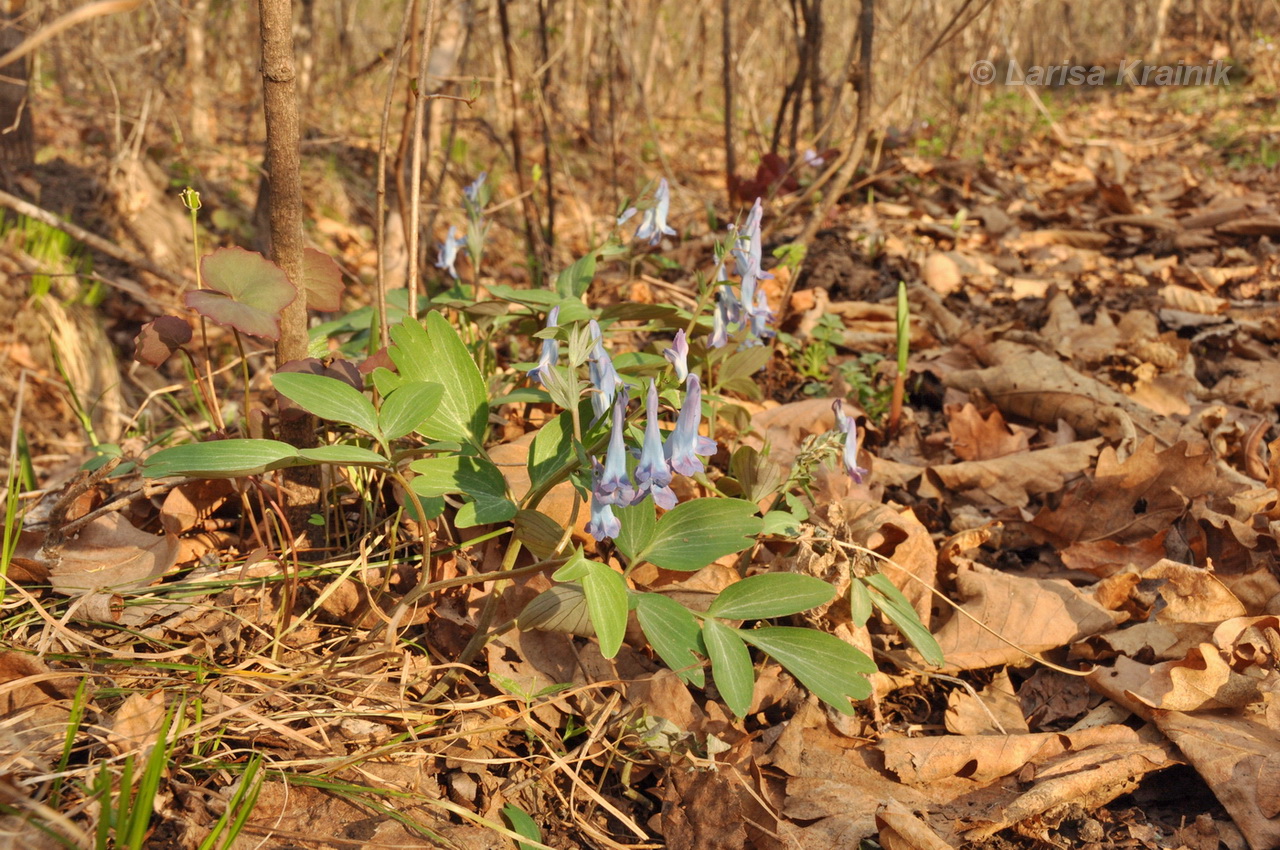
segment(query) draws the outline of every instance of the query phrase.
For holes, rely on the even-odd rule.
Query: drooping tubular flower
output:
[[[445,241],[439,244],[439,255],[434,267],[447,270],[451,277],[457,280],[459,276],[455,266],[459,249],[464,248],[468,242],[464,237],[458,236],[456,226],[450,226]]]
[[[747,312],[749,319],[750,335],[761,340],[773,336],[775,332],[767,326],[775,317],[773,312],[769,306],[766,294],[763,287],[756,289],[754,304],[748,306]]]
[[[845,414],[842,401],[836,400],[831,404],[836,417],[837,429],[845,434],[845,442],[842,461],[846,471],[855,484],[861,484],[869,470],[857,466],[858,439],[856,419]]]
[[[594,467],[592,494],[590,502],[590,518],[585,530],[598,541],[616,537],[620,533],[621,524],[613,512],[613,505],[600,499],[597,494],[603,469],[597,460]]]
[[[729,321],[727,316],[728,310],[725,295],[732,299],[732,294],[725,288],[721,288],[716,297],[716,304],[713,316],[713,330],[707,344],[712,348],[721,348],[728,344],[728,327]]]
[[[672,475],[663,448],[662,437],[658,422],[659,399],[655,383],[651,380],[649,386],[647,400],[647,420],[640,460],[635,472],[636,481],[640,485],[638,497],[642,497],[646,491],[652,495],[656,506],[666,509],[674,508],[678,499],[670,486]]]
[[[661,178],[655,196],[655,203],[649,208],[644,211],[640,227],[636,231],[635,238],[641,240],[648,240],[650,245],[658,245],[663,235],[675,236],[678,232],[668,226],[667,221],[670,205],[670,194],[668,184],[665,178]]]
[[[676,426],[666,443],[666,453],[672,470],[689,476],[705,471],[705,465],[699,456],[710,456],[718,449],[715,441],[698,433],[702,417],[700,381],[696,373],[690,373],[686,382],[686,394],[683,404],[678,413]]]
[[[625,410],[628,400],[625,392],[619,392],[614,400],[611,433],[604,464],[593,484],[593,497],[603,504],[626,506],[634,503],[636,494],[627,472],[624,434]]]
[[[535,367],[528,372],[529,378],[545,386],[545,373],[556,366],[559,354],[559,341],[553,338],[542,339],[540,358]],[[549,329],[557,327],[559,307],[554,307],[548,315],[545,327]]]
[[[487,177],[487,172],[481,172],[475,180],[463,189],[464,196],[469,203],[470,207],[478,208],[480,200],[480,193]]]
[[[591,400],[596,421],[608,411],[617,391],[622,385],[622,381],[614,366],[611,358],[603,343],[602,333],[595,319],[589,322],[588,328],[594,342],[588,358],[589,377],[593,388]]]
[[[688,367],[688,360],[689,346],[686,335],[685,330],[681,329],[677,333],[671,345],[662,354],[673,364],[679,381],[684,382],[689,372]]]

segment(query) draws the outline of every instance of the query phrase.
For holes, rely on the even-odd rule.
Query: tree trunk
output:
[[[34,155],[33,131],[28,92],[29,64],[24,56],[0,69],[0,164],[7,166],[24,166],[32,164]],[[8,0],[0,18],[0,54],[6,53],[24,40],[26,33],[16,25],[24,10],[25,0]]]

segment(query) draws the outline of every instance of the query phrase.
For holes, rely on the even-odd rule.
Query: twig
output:
[[[142,255],[115,244],[48,211],[4,191],[0,191],[0,206],[60,230],[91,248],[128,265],[139,268],[165,280],[182,290],[189,288],[193,284],[190,280],[167,270]]]

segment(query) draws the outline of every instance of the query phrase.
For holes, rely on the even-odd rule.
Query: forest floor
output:
[[[26,229],[9,227],[0,256],[1,297],[25,308],[0,320],[5,366],[3,438],[21,426],[36,486],[22,496],[24,535],[5,585],[0,661],[0,832],[18,847],[91,846],[95,823],[134,804],[146,754],[166,740],[144,847],[198,847],[227,807],[248,814],[234,847],[509,847],[531,818],[546,847],[825,848],[1043,847],[1262,848],[1280,846],[1280,427],[1280,253],[1280,105],[1273,63],[1230,87],[1104,89],[1012,95],[973,155],[950,155],[926,133],[884,151],[874,173],[830,215],[795,276],[781,263],[766,290],[782,322],[768,362],[716,432],[723,444],[763,447],[785,472],[806,437],[833,428],[833,398],[861,413],[863,483],[829,470],[814,480],[803,534],[754,548],[751,569],[807,573],[838,583],[882,563],[940,644],[946,662],[932,668],[878,617],[860,630],[833,608],[800,617],[875,654],[874,694],[851,717],[831,711],[764,656],[745,718],[665,668],[636,633],[608,660],[593,639],[555,631],[506,630],[463,670],[454,669],[490,599],[500,624],[551,583],[544,570],[502,585],[458,581],[386,629],[377,617],[417,581],[413,523],[365,518],[349,503],[330,517],[328,544],[282,559],[245,515],[239,485],[206,480],[143,481],[126,463],[106,474],[84,474],[88,425],[128,461],[202,429],[180,364],[160,372],[130,361],[141,323],[178,309],[190,246],[177,163],[51,158],[16,180],[16,192],[173,270],[176,284],[96,255],[97,299],[70,296],[56,276],[33,289],[55,259],[88,280],[81,249],[48,255]],[[601,266],[589,305],[695,304],[695,275],[715,268],[705,204],[724,204],[710,168],[671,173],[676,230],[648,259]],[[375,260],[369,202],[370,156],[353,148],[328,153],[341,167],[309,171],[310,237],[348,272],[348,308],[368,305]],[[204,226],[223,243],[251,243],[251,159],[227,152],[201,163]],[[493,408],[495,452],[522,461],[548,407],[514,399]],[[911,301],[908,407],[894,428],[885,420],[895,363],[895,303],[900,279]],[[697,572],[647,575],[650,586],[691,598],[723,589],[739,575],[736,555]],[[499,568],[505,548],[497,538],[437,558],[443,579]],[[516,227],[497,231],[484,285],[527,287],[527,268],[491,259],[520,254]],[[766,257],[802,228],[805,208],[784,219],[786,194],[766,201]],[[488,339],[502,375],[535,358],[532,340]],[[46,150],[70,151],[80,130],[69,112],[42,126]],[[636,351],[670,338],[638,318],[621,324]],[[563,241],[585,251],[586,213],[565,216]],[[572,495],[551,496],[545,514],[570,524]],[[436,541],[469,540],[444,515],[431,529]],[[832,539],[874,551],[877,561],[848,558]],[[231,796],[251,784],[258,790],[252,808]],[[461,674],[443,696],[431,690],[448,673]],[[129,592],[95,591],[129,575]],[[244,781],[254,754],[265,782]],[[251,403],[270,396],[255,374]],[[615,212],[601,197],[596,221]]]

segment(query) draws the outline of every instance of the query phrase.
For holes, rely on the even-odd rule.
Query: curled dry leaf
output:
[[[956,576],[956,595],[964,613],[956,612],[934,632],[945,658],[945,672],[1027,662],[1026,653],[1034,654],[1072,644],[1086,637],[1111,630],[1127,618],[1126,614],[1110,611],[1098,604],[1089,593],[1061,580],[1036,579],[1004,573],[970,562],[959,569]]]

